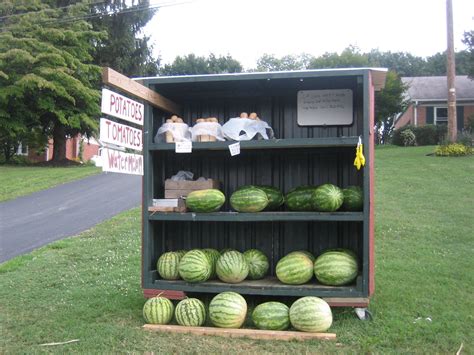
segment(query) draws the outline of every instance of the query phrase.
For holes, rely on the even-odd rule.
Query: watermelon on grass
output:
[[[343,194],[343,204],[342,206],[344,210],[349,211],[362,211],[364,202],[363,197],[363,191],[361,187],[357,186],[350,186],[342,190]]]
[[[221,207],[225,202],[225,196],[220,190],[214,189],[206,189],[200,190],[193,191],[187,195],[186,200],[186,205],[188,209],[194,212],[198,212],[207,213],[219,211]]]
[[[184,255],[180,261],[178,269],[180,275],[182,279],[188,282],[203,282],[209,279],[211,275],[212,270],[212,266],[206,253],[197,249],[195,249],[188,252]]]
[[[199,326],[203,325],[206,319],[206,312],[205,307],[203,302],[196,298],[187,298],[180,301],[177,305],[175,311],[175,318],[178,324],[184,326]]]
[[[243,257],[244,256],[249,266],[248,278],[254,280],[261,279],[267,274],[269,267],[269,263],[268,259],[264,253],[259,250],[255,249],[249,249],[243,253]]]
[[[314,264],[314,273],[317,279],[321,284],[333,286],[340,286],[353,282],[357,276],[358,272],[358,263],[356,255],[353,251],[346,249],[332,249],[324,252],[317,258]]]
[[[285,199],[285,203],[289,211],[311,211],[313,208],[313,201],[314,195],[316,188],[315,186],[301,186],[292,190],[286,195]]]
[[[324,212],[333,212],[337,210],[342,206],[343,200],[343,195],[342,190],[338,187],[334,185],[330,184],[325,184],[320,186],[315,190],[313,199],[312,201],[313,209]]]
[[[276,276],[282,283],[287,284],[296,285],[303,284],[307,282],[312,279],[313,273],[313,263],[310,258],[306,255],[302,253],[290,253],[278,261],[276,268]]]
[[[158,296],[148,299],[145,303],[143,309],[143,316],[146,323],[153,324],[168,324],[171,320],[173,315],[174,307],[173,303],[168,299],[164,297]]]
[[[259,212],[265,209],[269,202],[267,195],[263,190],[253,187],[249,187],[247,188],[238,190],[233,193],[230,198],[230,203],[233,209],[239,212],[251,212],[249,213]]]
[[[327,302],[317,297],[307,296],[308,297],[303,297],[295,301],[291,306],[289,312],[290,321],[292,326],[298,330],[306,332],[323,332],[329,329],[332,323],[333,318],[331,309]]]
[[[159,258],[157,262],[157,269],[158,273],[162,279],[167,280],[175,280],[179,279],[179,273],[178,268],[181,257],[180,253],[174,252],[167,252],[162,254]]]
[[[290,323],[289,314],[289,307],[284,304],[280,302],[268,302],[260,304],[256,307],[252,313],[252,320],[256,327],[260,329],[269,330],[284,330],[288,328]]]
[[[246,319],[247,308],[247,304],[244,298],[239,294],[235,292],[223,292],[216,295],[211,301],[209,305],[209,318],[214,326],[222,328],[240,328]]]
[[[238,283],[244,280],[247,276],[249,272],[249,267],[248,263],[243,254],[237,251],[228,251],[220,256],[216,264],[216,273],[219,279],[224,282],[229,283]]]

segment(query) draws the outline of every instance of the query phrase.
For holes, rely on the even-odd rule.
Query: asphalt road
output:
[[[10,259],[18,255],[26,253],[51,242],[69,236],[75,235],[123,211],[140,205],[141,197],[141,176],[111,173],[102,173],[55,187],[13,200],[0,203],[0,263]]]

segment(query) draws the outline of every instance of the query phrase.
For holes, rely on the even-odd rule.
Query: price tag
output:
[[[192,151],[192,142],[190,141],[183,141],[181,142],[176,142],[175,145],[175,152],[178,153],[191,153]]]
[[[239,155],[240,153],[240,142],[236,142],[238,143],[230,144],[229,147],[228,145],[231,156]]]

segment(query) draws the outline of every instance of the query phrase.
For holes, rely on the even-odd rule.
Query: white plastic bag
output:
[[[191,141],[191,135],[190,130],[188,125],[184,123],[178,123],[174,122],[172,123],[164,123],[158,130],[154,138],[154,142],[157,143],[162,142],[166,142],[166,132],[170,132],[172,135],[175,142],[187,141]]]
[[[178,181],[193,180],[194,175],[192,172],[188,171],[183,171],[181,170],[171,177],[172,182],[173,181]]]
[[[219,123],[215,122],[199,122],[194,125],[191,129],[191,133],[192,141],[197,141],[197,136],[204,135],[209,135],[214,136],[217,140],[221,141],[225,141],[222,131],[222,127]]]
[[[241,141],[250,140],[254,138],[257,134],[260,134],[262,138],[267,140],[274,137],[274,133],[272,128],[264,121],[245,118],[230,118],[222,127],[223,134],[225,138],[237,141]]]

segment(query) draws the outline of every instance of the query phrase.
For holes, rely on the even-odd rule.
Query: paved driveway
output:
[[[0,263],[54,241],[77,234],[123,211],[140,205],[141,197],[141,176],[110,173],[103,173],[58,186],[9,201],[0,203]]]

